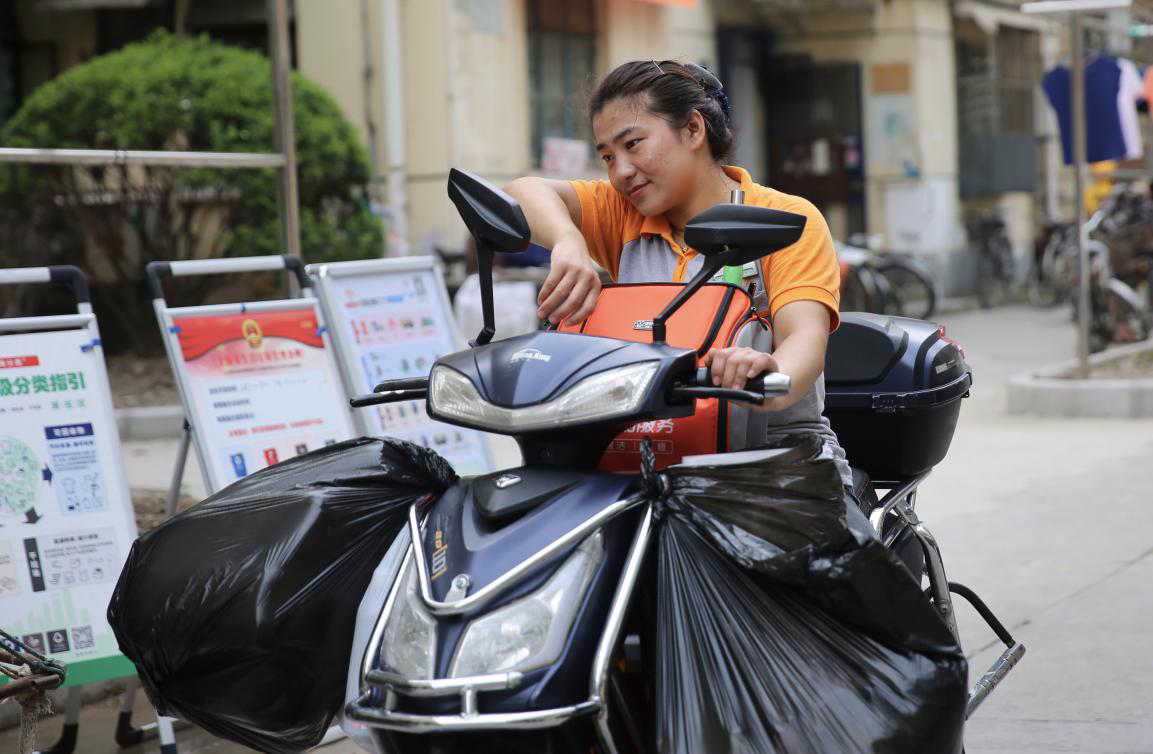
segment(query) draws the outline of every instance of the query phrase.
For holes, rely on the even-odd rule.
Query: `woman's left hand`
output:
[[[721,349],[711,349],[705,357],[705,364],[710,368],[713,384],[720,387],[738,389],[744,389],[748,379],[755,377],[765,372],[779,372],[778,363],[772,355],[746,347],[729,347]]]

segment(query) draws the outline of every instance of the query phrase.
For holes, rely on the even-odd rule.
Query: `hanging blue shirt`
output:
[[[1121,72],[1116,59],[1101,55],[1085,66],[1085,104],[1087,148],[1087,161],[1090,163],[1125,157],[1126,147],[1118,106]],[[1042,86],[1058,118],[1065,165],[1072,163],[1071,76],[1068,67],[1060,66],[1045,74]]]

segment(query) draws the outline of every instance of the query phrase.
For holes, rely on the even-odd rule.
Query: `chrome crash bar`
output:
[[[606,695],[614,648],[618,645],[630,601],[635,590],[652,535],[653,515],[651,505],[646,508],[624,564],[620,583],[610,606],[604,632],[598,645],[591,670],[589,699],[567,707],[511,713],[479,713],[477,702],[478,692],[516,689],[523,683],[523,673],[513,672],[449,679],[411,679],[371,667],[380,652],[385,620],[390,613],[390,607],[403,587],[403,581],[398,578],[378,620],[364,660],[360,697],[345,707],[348,717],[372,726],[411,733],[445,732],[493,729],[534,729],[558,726],[569,720],[595,714],[598,735],[607,754],[618,754],[610,729]],[[499,580],[506,583],[515,579],[513,572],[524,574],[553,557],[568,545],[585,537],[612,517],[644,502],[644,497],[636,496],[614,503],[523,562]],[[396,711],[399,697],[441,697],[453,695],[461,696],[461,713],[454,715],[424,715]],[[398,572],[403,574],[411,558],[421,562],[418,526],[413,542]],[[384,691],[383,707],[373,696],[376,689]],[[489,598],[485,588],[471,598],[483,597],[472,605]]]
[[[572,706],[535,711],[508,713],[479,713],[452,715],[423,715],[396,711],[386,706],[382,709],[371,705],[369,691],[348,706],[346,711],[349,717],[367,724],[408,733],[454,732],[497,729],[510,730],[525,730],[554,727],[574,718],[595,714],[600,708],[599,702],[588,701]]]
[[[409,510],[409,528],[418,574],[419,587],[422,599],[429,612],[438,616],[462,614],[484,603],[509,586],[589,535],[609,520],[629,509],[643,503],[646,498],[642,495],[636,495],[611,504],[538,551],[475,593],[460,599],[442,602],[435,599],[432,594],[431,580],[425,555],[419,514],[415,503]],[[467,590],[467,582],[461,586]]]

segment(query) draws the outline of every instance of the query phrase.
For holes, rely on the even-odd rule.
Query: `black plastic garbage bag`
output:
[[[314,451],[248,476],[141,537],[132,548],[107,612],[123,653],[134,662],[149,697],[160,712],[191,721],[215,735],[267,752],[298,752],[318,743],[341,707],[358,606],[374,570],[405,522],[409,505],[427,495],[437,495],[456,479],[449,465],[436,453],[401,441],[361,438]]]
[[[657,588],[657,659],[655,676],[658,750],[665,754],[752,754],[959,753],[965,708],[967,666],[959,646],[905,567],[874,537],[862,512],[846,499],[837,470],[817,438],[797,438],[768,458],[743,462],[739,453],[714,466],[669,468],[671,490],[656,507],[660,516]]]

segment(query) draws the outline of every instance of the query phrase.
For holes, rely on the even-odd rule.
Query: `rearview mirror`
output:
[[[804,215],[752,205],[736,204],[718,204],[697,215],[686,224],[684,236],[686,244],[708,259],[708,263],[716,263],[720,266],[743,265],[792,245],[800,239],[807,221]]]
[[[527,247],[532,235],[524,214],[516,200],[500,189],[481,178],[465,171],[454,168],[449,171],[448,194],[469,231],[476,240],[479,284],[480,282],[483,325],[481,332],[470,344],[476,346],[490,342],[495,333],[495,321],[493,309],[493,292],[492,265],[494,252],[523,252]]]
[[[480,177],[454,167],[450,171],[448,183],[448,194],[469,231],[476,239],[483,251],[520,252],[526,249],[530,240],[531,232],[524,214],[516,200],[500,189]]]
[[[734,204],[716,205],[695,216],[687,223],[684,235],[685,243],[704,257],[701,269],[653,321],[653,342],[665,342],[666,322],[685,302],[724,266],[741,266],[796,243],[800,238],[807,221],[804,215],[752,205]]]

